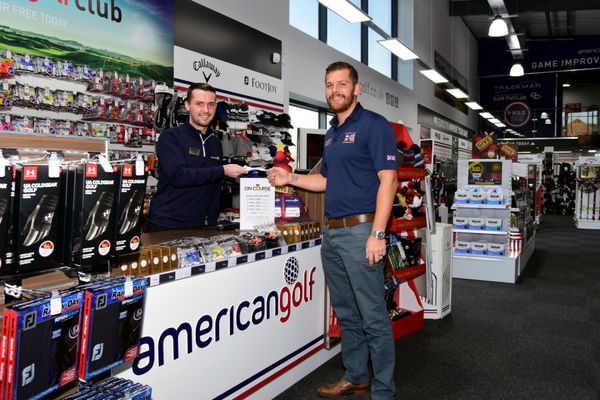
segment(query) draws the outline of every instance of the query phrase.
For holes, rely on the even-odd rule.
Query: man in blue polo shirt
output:
[[[325,78],[327,103],[336,114],[325,137],[321,174],[297,175],[275,167],[267,173],[272,185],[292,185],[312,191],[325,191],[325,214],[327,218],[321,250],[322,261],[332,303],[342,327],[341,346],[345,374],[338,382],[318,388],[318,393],[325,397],[336,397],[348,394],[362,394],[371,392],[372,399],[393,399],[395,394],[394,375],[395,349],[390,321],[384,298],[384,258],[386,251],[385,231],[397,187],[395,134],[385,118],[362,107],[356,100],[362,90],[356,69],[346,62],[335,62],[327,67]],[[368,362],[370,356],[374,376],[369,379]]]
[[[241,174],[245,173],[245,169],[239,165],[222,163],[223,155],[221,143],[213,131],[211,124],[216,112],[216,90],[206,83],[194,83],[188,89],[184,105],[189,113],[189,120],[182,125],[167,130],[161,133],[156,148],[159,166],[159,179],[156,193],[151,200],[148,231],[157,231],[176,229],[194,229],[209,225],[216,225],[219,211],[221,192],[221,182],[224,176],[235,178]]]

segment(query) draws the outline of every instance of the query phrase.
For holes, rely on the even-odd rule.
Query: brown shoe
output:
[[[350,382],[343,378],[342,378],[336,383],[322,386],[317,389],[318,394],[323,397],[333,398],[351,394],[364,394],[369,393],[370,389],[370,384],[354,384]]]

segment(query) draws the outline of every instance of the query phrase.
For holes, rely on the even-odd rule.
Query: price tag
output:
[[[182,268],[179,268],[175,270],[175,276],[176,280],[186,278],[191,276],[191,267],[186,267]]]
[[[215,262],[212,262],[205,264],[205,273],[208,272],[212,272],[216,270],[216,264]]]
[[[145,168],[144,162],[141,155],[139,153],[136,158],[135,165],[135,173],[137,176],[141,176],[144,175],[144,166]]]
[[[228,267],[232,267],[238,264],[235,262],[237,261],[236,258],[229,258],[228,261]]]
[[[100,165],[101,165],[104,171],[108,173],[113,172],[112,166],[111,165],[109,161],[103,155],[99,155],[98,157]]]
[[[124,286],[124,296],[127,297],[131,297],[133,294],[133,283],[130,277],[127,277]]]
[[[57,154],[54,152],[52,152],[49,159],[48,166],[48,173],[50,178],[58,178],[60,175],[60,163]]]
[[[155,286],[159,285],[160,281],[160,275],[151,275],[150,278],[150,286]]]
[[[255,253],[250,253],[246,256],[248,256],[248,260],[246,261],[250,262],[254,262],[255,260]]]
[[[52,296],[50,302],[50,313],[52,316],[60,314],[62,310],[62,304],[61,297],[59,296],[57,291],[53,291]]]

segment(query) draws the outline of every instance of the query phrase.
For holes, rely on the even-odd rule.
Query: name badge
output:
[[[192,155],[199,156],[200,154],[200,149],[198,148],[193,147],[189,147],[189,154]]]

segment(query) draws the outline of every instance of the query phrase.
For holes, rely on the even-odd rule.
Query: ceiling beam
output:
[[[596,0],[580,0],[576,1],[554,0],[505,0],[506,8],[510,14],[517,14],[521,12],[532,11],[564,11],[581,10],[600,9],[600,1]],[[486,1],[476,0],[450,0],[450,16],[490,15],[490,8]]]

